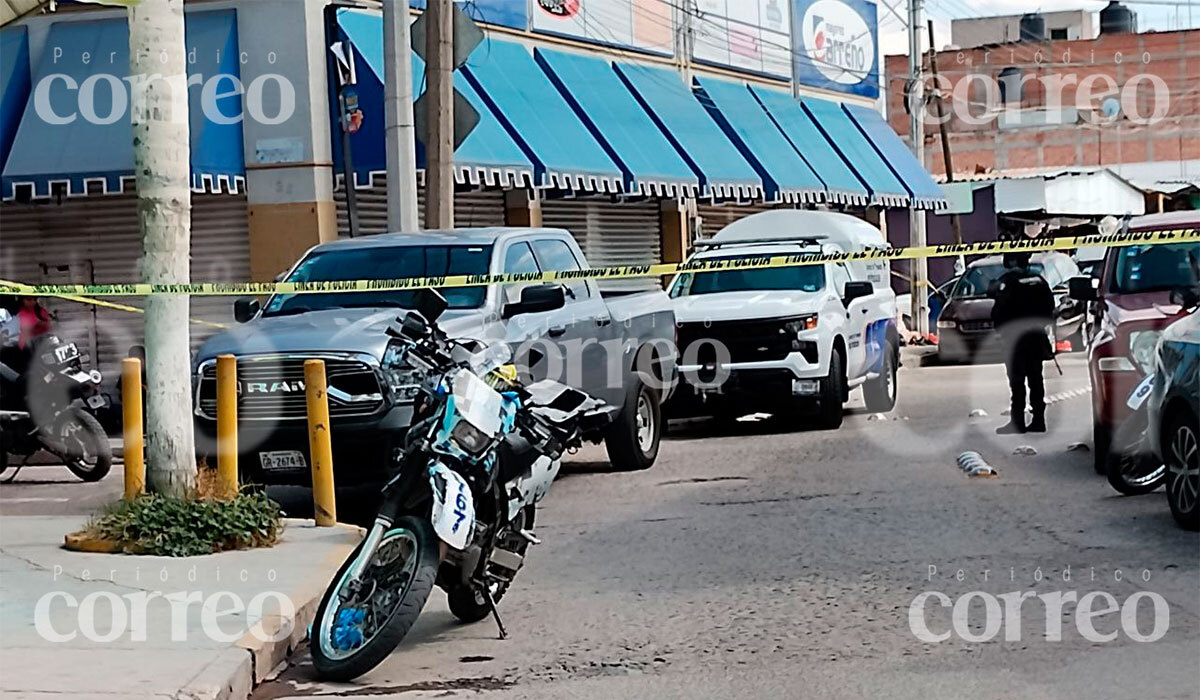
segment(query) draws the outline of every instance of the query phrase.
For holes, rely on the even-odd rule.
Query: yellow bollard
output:
[[[336,525],[336,511],[329,415],[325,369],[323,360],[310,359],[305,362],[305,381],[307,400],[314,507],[316,524],[323,527]]]
[[[142,370],[141,361],[136,358],[125,358],[122,364],[123,443],[124,463],[124,500],[134,500],[144,492],[145,481],[142,390]]]
[[[233,498],[238,492],[238,472],[237,361],[233,355],[222,355],[217,358],[217,383],[216,387],[217,409],[217,470],[220,498]]]

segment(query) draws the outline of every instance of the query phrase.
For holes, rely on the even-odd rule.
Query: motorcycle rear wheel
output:
[[[56,429],[55,439],[65,448],[63,453],[58,455],[64,459],[65,466],[76,476],[84,482],[94,482],[102,480],[110,471],[113,459],[112,450],[107,434],[97,419],[91,414],[81,408],[75,407],[66,412]]]
[[[340,594],[349,582],[349,570],[362,553],[362,543],[342,566],[323,596],[313,621],[311,651],[314,667],[320,679],[344,682],[357,678],[373,669],[395,650],[416,621],[434,585],[440,560],[438,539],[428,520],[408,516],[398,519],[384,535],[364,575],[364,584],[374,587],[363,602],[354,606],[345,606]],[[390,580],[380,581],[383,576],[399,578],[395,586],[389,586]],[[363,619],[355,620],[355,615],[361,611]],[[371,604],[377,602],[381,607],[377,609]]]

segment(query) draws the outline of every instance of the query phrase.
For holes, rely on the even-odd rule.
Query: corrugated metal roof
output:
[[[38,11],[43,7],[52,4],[52,0],[0,0],[0,26],[6,25],[28,14]]]

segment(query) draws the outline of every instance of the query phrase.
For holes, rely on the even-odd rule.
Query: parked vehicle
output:
[[[1200,529],[1200,308],[1200,287],[1176,292],[1175,299],[1187,313],[1163,331],[1157,350],[1154,389],[1148,400],[1149,428],[1148,433],[1152,450],[1166,466],[1166,495],[1172,514],[1180,526],[1190,530]]]
[[[324,359],[328,378],[335,470],[339,484],[378,484],[385,481],[389,465],[413,422],[415,387],[388,382],[381,367],[387,345],[385,330],[398,309],[412,308],[417,291],[272,295],[261,307],[256,300],[238,300],[234,313],[241,325],[206,341],[195,357],[195,415],[201,450],[215,448],[215,359],[223,353],[238,356],[241,463],[255,483],[307,485],[310,480],[303,363],[310,358]],[[567,302],[559,308],[513,316],[513,309],[529,283],[444,289],[449,308],[439,323],[450,336],[539,347],[547,358],[532,370],[534,379],[556,378],[620,409],[604,441],[616,470],[648,469],[656,460],[662,427],[660,403],[669,393],[675,372],[673,315],[664,292],[649,292],[604,299],[594,281],[578,281],[563,285],[532,285],[563,289]],[[585,259],[570,234],[560,229],[496,228],[379,235],[324,244],[311,249],[283,278],[291,282],[377,279],[464,274],[515,273],[586,269]]]
[[[989,256],[971,262],[963,275],[954,287],[937,321],[939,359],[946,361],[967,361],[988,350],[1001,347],[995,338],[996,332],[991,317],[994,301],[989,292],[1005,270],[1002,256]],[[1044,277],[1054,292],[1056,299],[1054,341],[1067,339],[1080,331],[1084,316],[1084,305],[1068,295],[1068,281],[1078,275],[1078,268],[1068,255],[1056,252],[1035,253],[1031,259],[1030,269]]]
[[[99,371],[84,369],[82,356],[76,345],[62,340],[58,335],[51,333],[36,338],[24,349],[16,347],[16,337],[0,344],[0,475],[10,467],[10,458],[23,458],[18,471],[38,452],[44,450],[54,455],[76,476],[86,482],[99,481],[107,475],[112,465],[112,451],[107,435],[93,413],[106,406],[107,398],[98,392],[102,377]]]
[[[957,275],[940,284],[930,292],[928,299],[929,309],[929,322],[928,326],[931,330],[937,328],[937,321],[954,288],[961,276]],[[904,327],[911,331],[915,331],[916,327],[911,313],[912,305],[912,293],[904,293],[896,296],[896,303],[899,316],[903,323]]]
[[[1111,486],[1123,495],[1139,495],[1152,492],[1162,485],[1166,470],[1163,460],[1153,450],[1150,437],[1151,429],[1148,400],[1156,384],[1156,375],[1151,373],[1146,375],[1129,396],[1126,403],[1131,412],[1114,432],[1106,476]]]
[[[668,408],[671,415],[713,414],[731,416],[752,411],[792,414],[816,407],[821,428],[838,428],[843,421],[843,406],[853,388],[862,387],[870,411],[889,412],[896,402],[899,358],[895,295],[890,286],[888,261],[872,260],[802,266],[678,274],[669,289],[679,327],[681,386]],[[828,252],[835,253],[888,248],[882,232],[867,222],[848,215],[824,212],[780,210],[751,215],[725,228],[709,241],[700,243],[690,262]]]
[[[1141,245],[1110,248],[1099,278],[1078,277],[1070,281],[1070,292],[1073,298],[1090,304],[1096,323],[1088,349],[1088,359],[1092,396],[1094,466],[1098,474],[1107,474],[1110,459],[1114,457],[1112,448],[1114,431],[1131,413],[1126,401],[1142,378],[1153,371],[1154,353],[1163,329],[1174,319],[1170,301],[1172,290],[1193,285],[1200,256],[1200,243]],[[1195,211],[1152,215],[1133,219],[1128,228],[1132,232],[1200,225],[1200,218]]]
[[[365,539],[343,565],[321,599],[312,627],[312,660],[319,677],[346,682],[374,668],[394,650],[414,624],[435,584],[447,591],[450,611],[463,622],[474,622],[494,614],[502,638],[506,635],[496,607],[522,567],[529,544],[539,543],[532,531],[538,502],[546,496],[561,465],[562,454],[608,423],[612,411],[585,394],[548,379],[526,388],[515,382],[516,368],[503,366],[513,357],[507,345],[453,340],[437,325],[447,301],[434,291],[425,291],[414,303],[415,309],[390,326],[382,368],[390,383],[416,388],[416,420],[395,463],[395,474],[383,488],[383,505]],[[530,287],[508,310],[510,317],[532,315],[565,305],[561,287]]]

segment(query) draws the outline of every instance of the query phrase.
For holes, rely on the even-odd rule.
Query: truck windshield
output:
[[[681,275],[671,292],[672,297],[729,292],[752,291],[793,291],[816,292],[825,287],[825,272],[823,264],[761,269],[729,270],[716,272],[688,273]]]
[[[488,273],[492,246],[409,246],[379,247],[371,246],[357,249],[331,250],[314,253],[304,259],[285,280],[291,282],[375,280],[431,276],[483,274]],[[271,316],[337,308],[360,308],[387,307],[410,308],[417,291],[380,291],[344,293],[282,294],[273,296],[266,305],[264,316]],[[481,286],[438,290],[446,299],[451,309],[468,309],[483,306],[487,289]]]
[[[1116,256],[1112,281],[1112,292],[1117,293],[1133,293],[1171,290],[1178,287],[1196,285],[1200,278],[1200,244],[1160,244],[1156,245],[1124,247],[1114,252]]]
[[[1006,268],[1001,264],[989,264],[970,267],[953,290],[952,298],[979,298],[988,296],[989,289],[1004,273]],[[1044,269],[1041,263],[1032,263],[1028,266],[1030,271],[1041,275]]]

